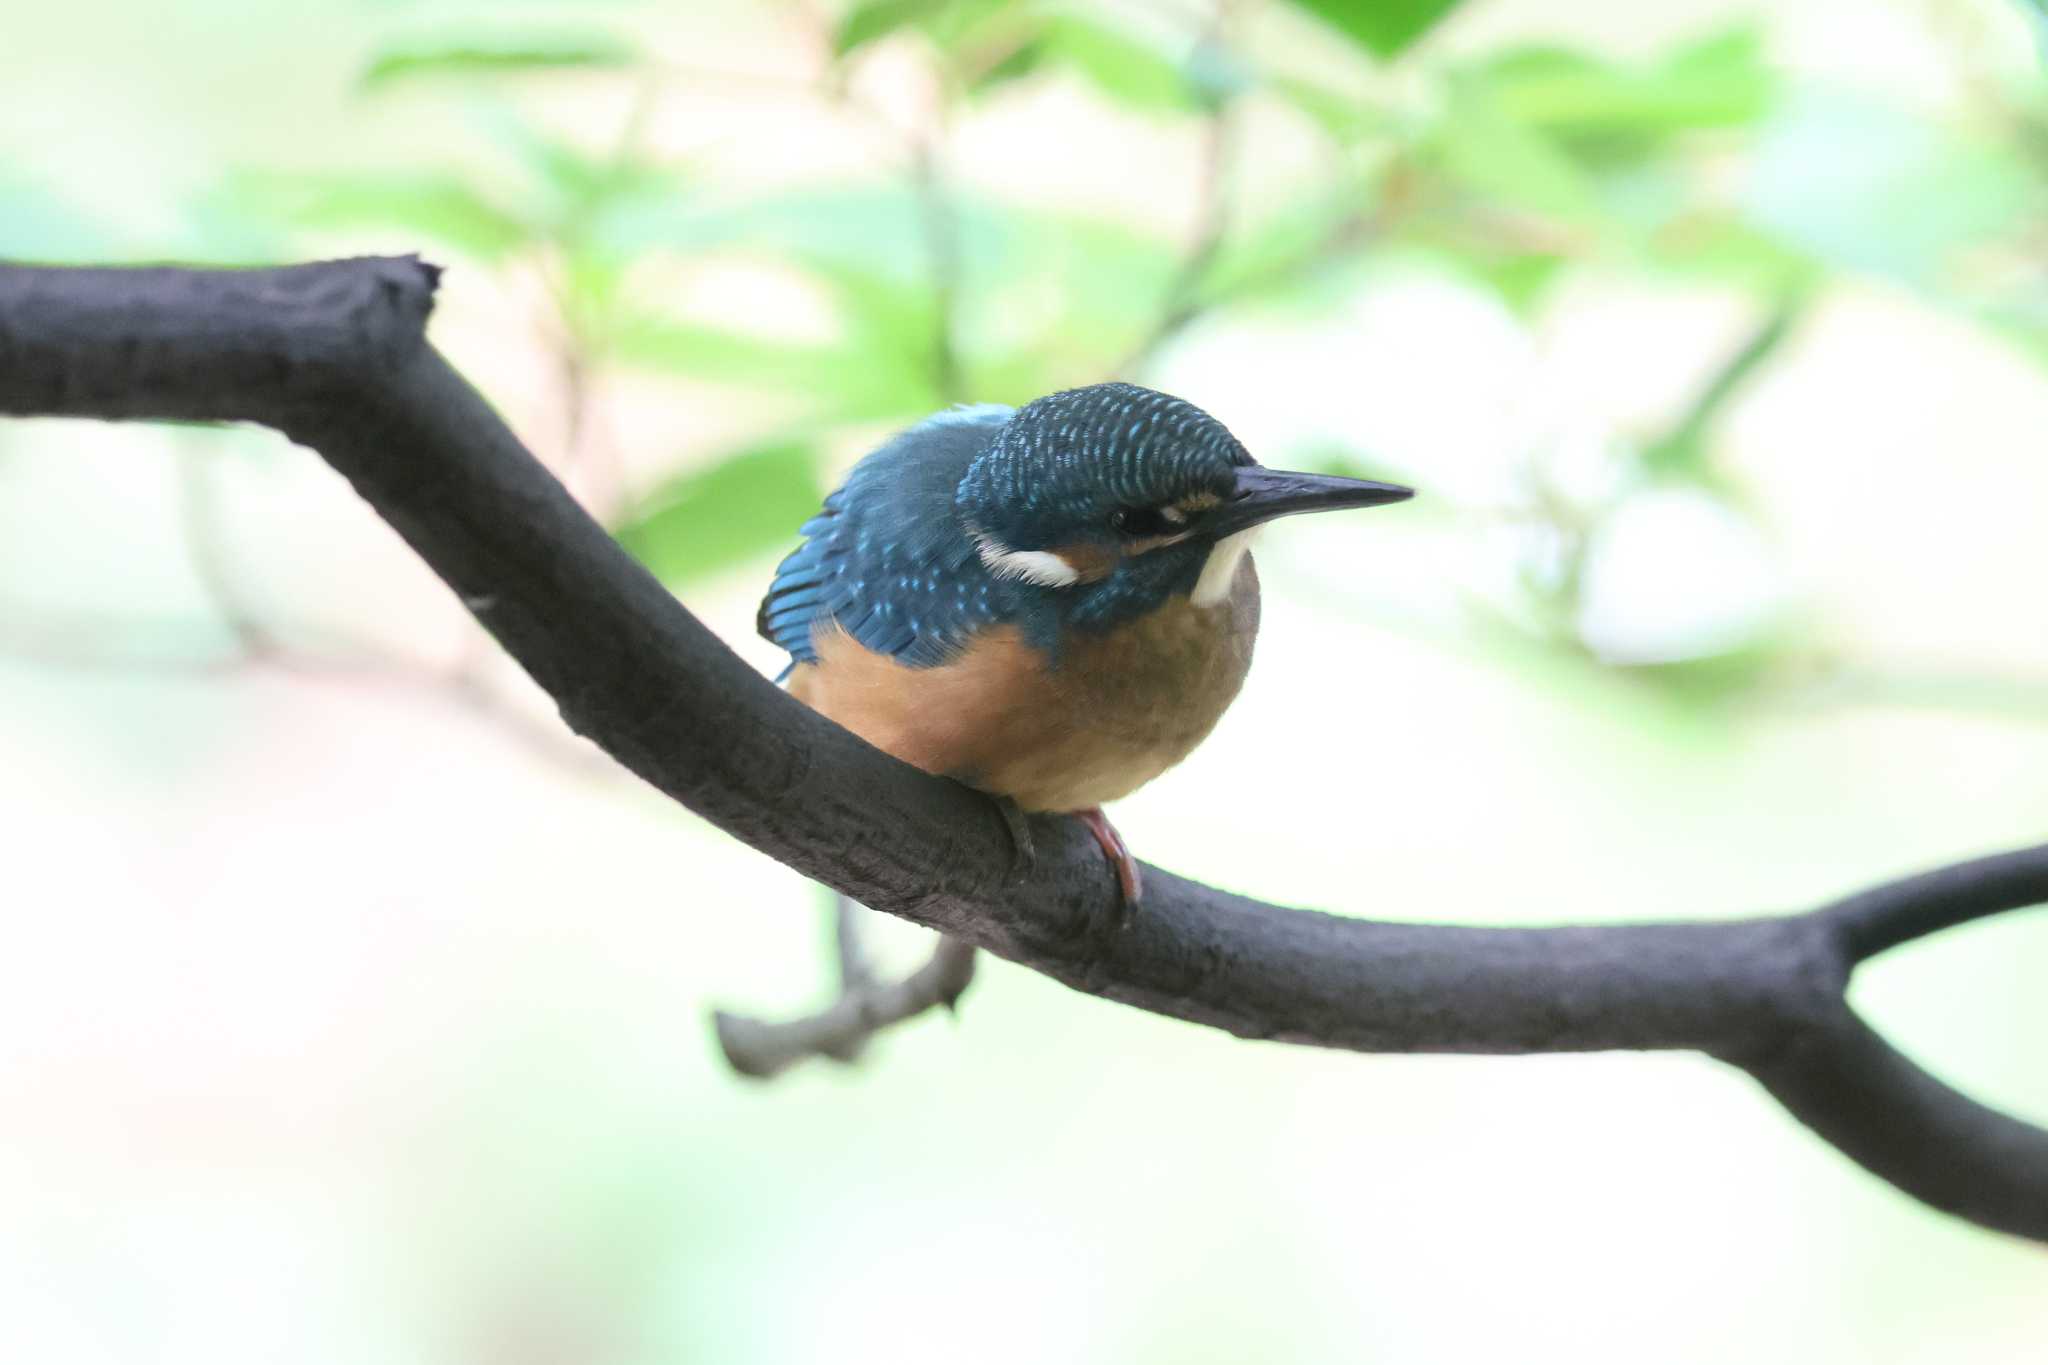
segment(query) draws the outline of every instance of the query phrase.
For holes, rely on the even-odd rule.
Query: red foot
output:
[[[1123,840],[1100,807],[1076,812],[1096,840],[1115,870],[1123,904],[1126,909],[1136,908],[1142,897],[1142,879],[1140,867]]]

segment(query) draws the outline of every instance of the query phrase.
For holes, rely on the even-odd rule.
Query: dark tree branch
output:
[[[1831,923],[1851,963],[1860,962],[1896,946],[1986,916],[2048,902],[2048,858],[2038,849],[2028,849],[1941,868],[1857,893],[1815,913]]]
[[[1920,934],[2048,897],[2048,846],[1958,865],[1800,916],[1530,929],[1379,923],[1266,905],[1148,868],[1144,911],[1119,932],[1112,888],[1088,835],[1069,820],[1035,820],[1033,875],[1014,881],[1006,822],[989,799],[890,759],[787,697],[719,642],[586,514],[423,338],[436,272],[416,261],[387,258],[254,271],[0,269],[0,413],[264,422],[318,452],[413,546],[559,705],[566,720],[638,775],[729,833],[861,903],[940,931],[1104,998],[1249,1037],[1370,1051],[1500,1053],[1634,1049],[1700,1049],[1749,1071],[1817,1133],[1904,1191],[1987,1226],[2048,1241],[2048,1135],[1954,1093],[1872,1035],[1848,1009],[1843,992],[1855,961]]]
[[[2048,1241],[2048,1132],[1985,1106],[1952,1089],[1899,1052],[1848,1009],[1788,1037],[1776,1051],[1759,1056],[1727,1058],[1746,1069],[1797,1118],[1871,1172],[1937,1208],[1985,1226]]]

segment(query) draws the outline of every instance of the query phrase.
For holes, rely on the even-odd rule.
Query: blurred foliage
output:
[[[423,32],[400,14],[358,71],[359,99],[450,97],[472,111],[478,155],[442,164],[230,173],[193,213],[201,254],[295,253],[321,234],[373,230],[546,282],[561,370],[583,388],[629,370],[786,397],[786,426],[606,508],[632,550],[678,587],[774,552],[817,501],[824,453],[957,400],[1015,400],[1116,374],[1142,379],[1153,356],[1205,316],[1246,308],[1330,309],[1362,262],[1396,261],[1466,282],[1537,325],[1561,284],[1584,272],[1633,274],[1723,292],[1743,302],[1753,327],[1666,423],[1617,442],[1598,481],[1558,480],[1538,453],[1513,505],[1453,508],[1474,536],[1511,526],[1522,539],[1510,590],[1472,604],[1471,631],[1639,674],[1683,700],[1728,700],[1803,668],[1782,615],[1758,618],[1746,636],[1659,661],[1611,658],[1583,629],[1588,555],[1637,500],[1682,491],[1759,530],[1741,485],[1717,460],[1717,427],[1835,278],[1878,278],[1977,320],[2048,359],[2048,97],[2041,83],[1976,80],[1981,116],[1964,121],[1829,88],[1788,87],[1754,28],[1728,26],[1631,61],[1552,44],[1473,51],[1431,41],[1459,17],[1458,0],[1251,0],[1095,6],[1049,0],[861,0],[786,13],[814,27],[815,69],[799,83],[680,63],[632,29],[630,10],[587,6],[573,28],[526,22],[516,8],[468,26]],[[993,196],[950,177],[947,154],[960,119],[1051,86],[1071,86],[1118,115],[1188,132],[1203,151],[1195,235]],[[893,144],[894,179],[741,190],[651,151],[644,127],[663,101],[705,82],[749,83],[761,94],[810,103]],[[790,337],[752,319],[682,316],[637,282],[648,268],[721,260],[770,264],[807,282],[835,322],[825,333]],[[0,179],[0,252],[112,257],[121,248],[29,182]],[[1255,111],[1317,141],[1326,173],[1252,203],[1237,186],[1246,116]],[[615,87],[630,108],[608,146],[553,124],[535,93],[562,79]],[[864,64],[882,59],[925,72],[934,95],[920,124],[869,107],[859,93]],[[1380,468],[1371,452],[1326,450],[1330,467]]]
[[[667,582],[687,582],[746,562],[815,514],[826,491],[816,480],[814,452],[806,442],[786,441],[745,449],[678,476],[649,494],[616,530],[622,543]]]
[[[363,70],[360,81],[365,90],[415,77],[495,76],[524,71],[572,68],[619,68],[631,65],[638,55],[635,45],[610,32],[594,30],[583,32],[515,32],[499,34],[465,32],[424,40],[411,40],[382,49]]]
[[[1301,6],[1384,59],[1394,57],[1410,45],[1455,7],[1459,0],[1301,0]]]

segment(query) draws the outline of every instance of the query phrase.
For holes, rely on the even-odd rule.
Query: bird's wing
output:
[[[1007,406],[983,405],[944,412],[904,432],[862,459],[800,531],[805,542],[782,562],[758,612],[757,630],[800,663],[815,663],[814,632],[833,621],[867,649],[919,667],[942,663],[980,627],[999,617],[1007,588],[983,571],[975,547],[955,518],[952,499],[963,474],[1014,411]]]

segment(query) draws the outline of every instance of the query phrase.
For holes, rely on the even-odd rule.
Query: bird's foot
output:
[[[1004,822],[1012,844],[1012,856],[1008,879],[1013,882],[1023,882],[1035,858],[1035,843],[1030,827],[1028,814],[1010,797],[991,794],[991,799]]]
[[[1075,812],[1089,830],[1114,868],[1117,877],[1122,909],[1126,918],[1141,902],[1143,886],[1141,870],[1121,836],[1099,806]]]

